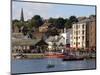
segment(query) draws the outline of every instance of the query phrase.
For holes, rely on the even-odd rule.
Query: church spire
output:
[[[24,20],[23,8],[21,10],[21,18],[20,19],[22,23]]]

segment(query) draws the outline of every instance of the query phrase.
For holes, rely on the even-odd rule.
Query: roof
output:
[[[36,43],[35,46],[47,45],[49,45],[42,39]]]
[[[39,41],[41,40],[39,39],[12,39],[12,45],[34,45]]]
[[[34,31],[36,32],[33,32],[33,36],[37,38],[37,39],[41,39],[43,37],[43,33],[38,31]]]
[[[50,36],[47,40],[46,38],[46,42],[59,42],[60,39],[65,38],[62,36]]]
[[[78,22],[76,23],[83,23],[95,21],[95,17],[94,19],[92,18],[93,19],[87,18],[82,20],[81,20]]]

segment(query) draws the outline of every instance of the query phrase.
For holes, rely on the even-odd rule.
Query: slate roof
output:
[[[41,40],[39,39],[31,39],[33,40],[29,39],[15,39],[17,40],[12,40],[12,45],[34,45]]]
[[[82,20],[81,20],[78,22],[76,23],[84,23],[88,22],[95,21],[95,17],[94,19],[87,18]]]

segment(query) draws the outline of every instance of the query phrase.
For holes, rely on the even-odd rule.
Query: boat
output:
[[[48,58],[64,58],[64,54],[60,53],[48,53],[50,54],[45,54],[45,57]]]
[[[65,55],[61,53],[57,53],[56,56],[57,54],[57,58],[64,58]]]
[[[66,61],[73,61],[84,60],[84,58],[83,57],[73,56],[67,56],[65,57],[61,60]]]
[[[17,54],[19,55],[15,55],[14,58],[17,59],[24,59],[26,57],[22,54]]]
[[[21,56],[17,56],[14,58],[18,59],[21,59]]]

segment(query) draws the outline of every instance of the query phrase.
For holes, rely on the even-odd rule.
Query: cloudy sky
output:
[[[92,14],[95,14],[95,7],[93,6],[81,6],[77,5],[79,6],[75,5],[66,5],[52,4],[39,3],[27,2],[21,2],[13,1],[12,4],[12,19],[20,19],[21,12],[21,8],[23,8],[24,15],[24,19],[27,20],[27,19],[31,19],[31,17],[35,15],[39,15],[45,19],[48,19],[50,17],[58,18],[59,17],[68,18],[70,16],[74,15],[78,17],[79,16],[88,16]]]

